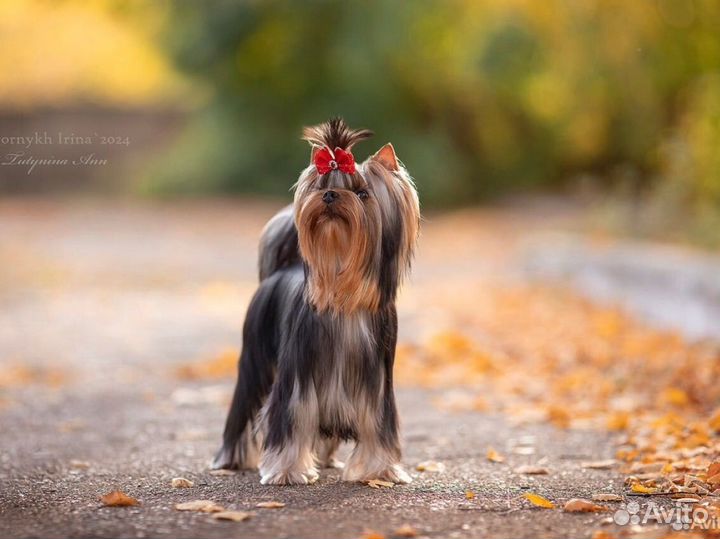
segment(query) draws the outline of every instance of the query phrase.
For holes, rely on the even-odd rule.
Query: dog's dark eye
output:
[[[357,196],[362,200],[364,200],[368,198],[369,197],[369,193],[367,192],[368,191],[363,189],[356,192]]]

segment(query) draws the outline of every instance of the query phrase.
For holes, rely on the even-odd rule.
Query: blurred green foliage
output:
[[[426,0],[190,1],[173,2],[165,44],[181,69],[211,86],[212,95],[149,187],[153,191],[180,192],[222,191],[285,192],[308,161],[309,149],[298,140],[301,126],[342,114],[351,125],[373,128],[378,136],[355,150],[359,160],[390,140],[418,182],[424,204],[466,203],[501,192],[567,185],[582,175],[605,189],[626,182],[634,193],[659,192],[694,211],[718,211],[720,203],[720,4],[715,0]]]

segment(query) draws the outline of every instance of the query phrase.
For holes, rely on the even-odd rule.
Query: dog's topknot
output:
[[[374,133],[370,130],[366,129],[351,129],[342,118],[337,117],[315,126],[311,126],[303,128],[303,134],[302,138],[314,146],[321,147],[326,147],[332,150],[339,148],[348,151],[358,142],[371,137]]]

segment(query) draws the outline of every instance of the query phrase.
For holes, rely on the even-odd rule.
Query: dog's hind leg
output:
[[[268,388],[258,385],[257,374],[251,364],[254,360],[246,343],[240,358],[239,373],[223,436],[223,444],[212,464],[213,469],[252,469],[257,468],[259,462],[261,441],[255,427],[255,418],[266,396]]]
[[[254,424],[272,386],[276,361],[272,335],[268,334],[268,328],[275,328],[275,314],[270,304],[272,294],[270,285],[262,285],[251,302],[247,315],[243,331],[243,346],[238,369],[238,377],[223,436],[223,444],[212,464],[212,468],[239,469],[257,468],[259,461],[262,440]]]
[[[316,438],[314,446],[314,451],[317,464],[320,468],[330,468],[341,469],[344,467],[344,463],[338,460],[335,456],[336,451],[339,445],[339,440],[336,438],[330,438],[320,436]]]
[[[261,388],[256,386],[249,367],[242,368],[253,361],[247,351],[248,347],[244,346],[240,360],[239,373],[223,436],[223,444],[212,464],[212,469],[253,469],[258,467],[260,452],[260,441],[254,425],[255,418],[265,396],[261,394]]]

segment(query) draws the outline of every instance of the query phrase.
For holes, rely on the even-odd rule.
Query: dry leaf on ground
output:
[[[614,459],[608,459],[606,460],[592,461],[582,462],[580,467],[587,469],[609,469],[614,467],[618,462]]]
[[[180,503],[175,505],[175,509],[179,511],[194,511],[212,513],[221,512],[225,511],[223,507],[210,500],[194,500],[188,502]]]
[[[382,487],[391,488],[395,486],[394,483],[391,482],[378,479],[374,479],[366,481],[366,483],[369,487],[377,489]]]
[[[716,486],[720,485],[720,473],[717,473],[713,475],[712,476],[708,474],[708,479],[707,477],[706,482],[712,486]]]
[[[555,509],[555,504],[549,500],[539,495],[532,493],[525,493],[523,496],[535,506],[543,508],[551,509]]]
[[[593,501],[608,502],[618,502],[623,500],[623,497],[612,493],[597,493],[592,496]]]
[[[439,473],[445,471],[445,464],[437,461],[427,460],[429,461],[424,461],[418,464],[416,467],[417,470],[423,472],[434,472]]]
[[[535,475],[545,475],[549,473],[548,469],[544,467],[532,465],[523,465],[514,469],[514,472],[518,474]]]
[[[236,475],[236,471],[232,470],[224,469],[216,469],[218,470],[213,470],[209,471],[209,474],[215,476],[232,476]]]
[[[194,482],[182,477],[172,478],[171,485],[174,488],[190,488],[194,486]]]
[[[382,533],[372,530],[367,529],[363,532],[362,537],[362,539],[385,539],[385,537]]]
[[[635,493],[646,494],[654,494],[658,492],[658,488],[648,487],[638,483],[634,483],[631,487],[631,491]]]
[[[596,428],[625,433],[623,443],[616,455],[616,461],[599,461],[583,465],[589,469],[616,469],[625,464],[655,464],[664,476],[642,478],[643,486],[656,487],[643,481],[656,478],[666,491],[664,479],[670,479],[678,488],[666,486],[670,492],[708,494],[720,489],[720,470],[702,474],[712,462],[720,461],[720,409],[708,410],[708,404],[720,402],[720,348],[718,340],[691,341],[672,331],[655,329],[617,308],[601,306],[568,290],[534,285],[494,287],[479,282],[471,286],[449,283],[437,289],[423,290],[423,300],[447,311],[446,327],[463,327],[467,330],[445,330],[421,344],[406,348],[396,362],[397,379],[430,387],[475,387],[466,396],[466,409],[473,409],[473,400],[481,395],[484,409],[507,413],[521,421],[547,421],[564,428]],[[695,476],[692,484],[686,484],[685,475]],[[526,448],[512,448],[514,454]]]
[[[471,500],[476,498],[476,494],[473,491],[467,490],[465,492],[465,497],[467,500]]]
[[[489,447],[487,451],[487,459],[492,462],[499,463],[505,462],[505,458],[497,452],[494,448],[490,447]]]
[[[240,511],[222,511],[216,512],[211,517],[218,520],[225,520],[237,522],[241,522],[250,518],[254,515],[251,513]]]
[[[104,506],[113,507],[119,507],[136,506],[141,504],[137,499],[131,497],[120,491],[114,491],[104,495],[100,499]]]
[[[598,512],[607,511],[607,507],[602,506],[596,504],[591,501],[583,499],[576,499],[578,498],[567,501],[563,508],[563,511],[568,512]]]
[[[403,537],[408,538],[415,537],[419,534],[417,532],[413,527],[406,523],[401,526],[395,530],[392,534],[393,537]]]
[[[285,507],[285,503],[281,502],[273,501],[267,501],[263,502],[256,503],[256,507],[261,508],[268,508],[270,509],[281,508]]]

